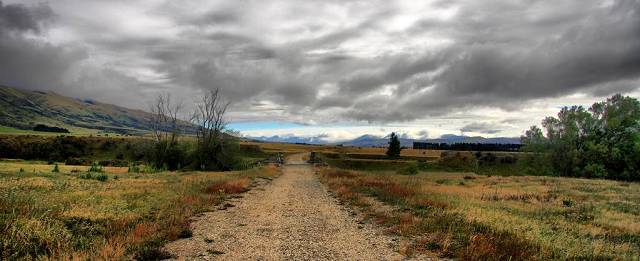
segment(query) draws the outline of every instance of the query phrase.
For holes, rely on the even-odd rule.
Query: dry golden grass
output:
[[[204,191],[207,193],[213,193],[211,194],[218,193],[235,194],[242,193],[248,191],[251,180],[246,178],[241,179],[233,180],[217,182],[206,187]]]
[[[48,164],[44,162],[38,161],[5,160],[2,161],[0,161],[0,170],[8,172],[18,172],[22,169],[24,172],[34,172],[38,173],[45,172],[51,172],[56,164]],[[58,164],[60,172],[68,173],[75,172],[85,172],[89,170],[90,166],[66,165],[62,164]],[[105,173],[116,174],[120,174],[127,173],[129,167],[102,167],[102,169]]]
[[[398,175],[392,172],[358,172],[327,168],[321,170],[323,180],[342,199],[367,210],[376,222],[388,227],[388,232],[414,238],[413,245],[405,245],[403,251],[409,254],[422,251],[436,251],[447,257],[456,257],[468,260],[503,259],[634,259],[640,255],[640,184],[603,180],[594,180],[552,177],[522,176],[505,177],[495,176],[489,177],[467,173],[423,172],[415,176]],[[403,209],[411,209],[411,218],[406,213],[376,211],[375,204],[363,204],[362,196],[372,196],[385,203]]]
[[[334,147],[327,150],[332,151],[343,153],[368,154],[385,155],[386,151],[386,148],[380,148],[358,147]],[[440,157],[442,151],[438,150],[417,150],[408,148],[401,150],[401,156],[422,157]]]
[[[240,144],[254,145],[258,146],[265,151],[270,152],[296,153],[313,151],[322,150],[329,148],[328,146],[319,146],[313,145],[295,144],[283,143],[261,142],[243,142]]]
[[[360,154],[364,154],[385,155],[386,149],[382,148],[357,147],[345,146],[315,145],[296,144],[263,142],[243,142],[243,144],[256,145],[267,151],[273,151],[289,153],[310,152],[310,151],[321,152],[347,153]],[[420,157],[440,157],[442,151],[438,150],[416,150],[409,148],[401,150],[401,156]]]
[[[213,184],[224,184],[243,189],[232,192],[245,192],[254,177],[272,178],[280,174],[280,168],[271,166],[245,171],[223,172],[170,172],[143,174],[124,173],[120,174],[107,173],[107,181],[81,178],[81,173],[65,173],[61,165],[61,173],[41,172],[16,172],[16,163],[8,164],[0,165],[0,175],[0,211],[7,214],[0,217],[0,260],[24,259],[109,260],[166,258],[160,249],[164,242],[182,237],[189,230],[188,218],[200,212],[207,211],[222,200],[223,191],[215,194],[204,193],[205,188]]]

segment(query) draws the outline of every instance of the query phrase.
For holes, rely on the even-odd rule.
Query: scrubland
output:
[[[367,221],[378,224],[387,232],[402,237],[401,253],[410,257],[422,253],[466,260],[637,259],[640,255],[640,184],[632,182],[527,175],[522,169],[522,157],[529,155],[524,153],[466,152],[447,152],[428,150],[402,150],[401,155],[391,158],[384,155],[384,149],[294,144],[260,143],[240,141],[238,153],[245,160],[258,161],[279,153],[287,154],[314,151],[324,163],[315,167],[319,177],[340,200],[362,210]],[[218,172],[184,170],[171,172],[154,169],[148,173],[143,168],[149,164],[142,149],[145,139],[71,138],[67,137],[45,138],[35,137],[5,138],[5,156],[24,159],[0,160],[0,259],[153,259],[170,257],[161,246],[177,238],[190,237],[189,218],[211,209],[223,201],[225,194],[241,193],[250,189],[256,178],[273,178],[280,175],[280,167],[250,165],[251,170]],[[91,169],[100,164],[98,172]]]
[[[280,168],[267,166],[245,171],[219,172],[171,172],[149,173],[126,173],[126,168],[105,168],[103,173],[87,173],[86,167],[59,165],[59,172],[50,172],[55,167],[41,162],[5,161],[0,164],[0,259],[39,259],[43,258],[62,259],[152,259],[168,257],[161,247],[168,241],[190,236],[189,218],[201,212],[208,211],[223,200],[225,194],[244,192],[250,188],[253,179],[260,178],[272,179],[280,174]],[[97,180],[95,176],[107,176]]]
[[[421,172],[416,175],[401,175],[394,172],[380,172],[344,170],[331,167],[319,167],[317,171],[323,182],[343,201],[363,210],[368,220],[384,227],[386,231],[404,237],[402,253],[409,256],[422,252],[433,252],[441,256],[474,260],[485,260],[612,259],[637,259],[640,255],[640,184],[616,181],[534,176],[486,176],[469,173],[435,172]]]

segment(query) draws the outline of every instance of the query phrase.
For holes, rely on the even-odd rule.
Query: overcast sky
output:
[[[5,0],[0,3],[0,84],[27,89],[49,90],[73,97],[90,98],[127,107],[146,109],[156,95],[167,92],[188,104],[205,89],[218,88],[233,102],[230,115],[235,127],[250,135],[294,134],[301,135],[324,135],[330,139],[347,139],[364,133],[379,134],[399,130],[413,137],[435,137],[447,133],[490,136],[518,136],[530,125],[539,123],[544,116],[555,114],[562,105],[589,104],[617,92],[637,97],[640,80],[640,0],[599,1],[591,0],[486,0],[408,1],[293,0],[267,1],[259,0],[205,1],[57,0],[53,1]]]

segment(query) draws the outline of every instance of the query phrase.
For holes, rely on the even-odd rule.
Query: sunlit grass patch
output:
[[[224,198],[203,192],[207,186],[221,182],[244,185],[257,177],[272,178],[280,174],[280,169],[272,166],[266,166],[258,169],[232,172],[173,172],[151,173],[93,173],[95,175],[107,175],[107,180],[87,179],[80,177],[86,172],[72,173],[30,172],[0,171],[0,259],[32,258],[75,259],[85,260],[98,259],[120,260],[124,259],[169,257],[160,249],[165,242],[189,235],[189,217],[211,209]]]
[[[48,164],[47,162],[37,161],[8,160],[2,160],[0,163],[0,170],[7,172],[18,172],[22,169],[24,173],[33,173],[52,172],[52,169],[55,167],[56,163]],[[60,163],[58,164],[59,172],[63,173],[67,173],[86,172],[92,167],[90,166],[68,165]],[[128,167],[101,167],[105,173],[122,174],[127,173]]]
[[[433,251],[447,257],[455,257],[467,260],[508,259],[514,260],[581,259],[632,259],[640,256],[640,215],[637,211],[640,206],[640,184],[610,181],[534,176],[490,177],[468,173],[423,172],[414,176],[399,175],[392,171],[384,172],[348,171],[332,168],[320,168],[321,178],[337,196],[354,205],[362,207],[369,216],[371,221],[386,227],[386,231],[410,239],[401,247],[403,253],[410,255],[424,251]],[[376,211],[376,204],[362,205],[361,197],[373,197],[380,201],[395,207],[401,211]]]

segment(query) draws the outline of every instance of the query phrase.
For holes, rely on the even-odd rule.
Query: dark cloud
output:
[[[3,84],[10,86],[34,88],[35,89],[43,89],[60,88],[64,81],[65,76],[67,72],[72,65],[86,57],[84,52],[70,48],[61,47],[45,43],[34,42],[17,36],[0,36],[0,78]]]
[[[53,17],[53,13],[51,9],[48,5],[42,4],[34,6],[28,6],[21,4],[12,4],[4,5],[2,1],[0,1],[0,33],[3,34],[13,30],[18,31],[27,31],[40,32],[41,24],[45,21]]]
[[[428,139],[429,137],[429,132],[426,130],[422,130],[417,133],[414,138],[417,139]]]
[[[380,0],[372,1],[208,1],[176,4],[172,1],[149,3],[74,1],[61,0],[44,4],[0,4],[0,83],[31,88],[49,88],[69,94],[96,95],[113,95],[100,89],[119,90],[127,87],[136,88],[119,104],[139,108],[141,102],[159,92],[170,92],[189,97],[211,88],[219,88],[233,103],[233,114],[256,118],[265,117],[301,122],[343,121],[390,122],[408,121],[468,111],[478,107],[497,107],[507,110],[520,110],[530,101],[580,93],[591,96],[605,96],[615,92],[636,91],[640,80],[640,0],[599,1],[595,0],[534,1],[476,0],[439,1],[426,6],[419,1],[405,5]],[[470,123],[461,130],[492,134],[500,130]],[[441,8],[455,10],[448,17],[428,12]]]
[[[69,47],[62,47],[38,40],[33,36],[39,36],[45,23],[49,21],[54,15],[50,7],[43,4],[32,6],[17,4],[10,4],[4,5],[0,0],[0,84],[11,86],[41,89],[56,88],[63,84],[63,80],[68,69],[75,63],[85,57],[85,52]]]
[[[561,12],[557,12],[555,4],[544,2],[516,2],[492,1],[479,3],[474,1],[457,1],[461,8],[454,21],[447,22],[427,20],[417,23],[411,33],[434,32],[453,37],[454,43],[437,54],[429,53],[417,58],[399,60],[393,65],[377,71],[359,72],[345,78],[340,84],[346,90],[354,90],[358,93],[375,90],[386,83],[412,89],[404,94],[399,93],[380,106],[384,108],[368,112],[360,112],[358,108],[351,108],[344,115],[370,121],[410,120],[430,115],[437,115],[453,108],[466,108],[480,106],[492,106],[513,109],[519,108],[522,102],[532,99],[554,97],[580,92],[602,96],[621,91],[637,90],[640,76],[640,1],[634,0],[612,1],[609,7],[598,1],[565,1]],[[432,78],[418,76],[440,68],[444,70]],[[535,11],[545,11],[540,17],[527,17]],[[373,98],[357,101],[364,104],[380,101]]]

